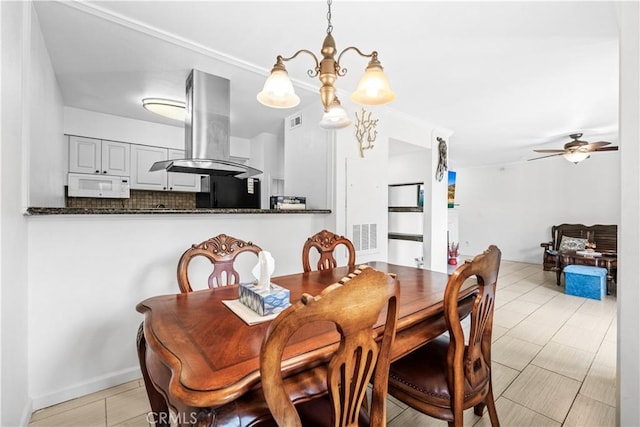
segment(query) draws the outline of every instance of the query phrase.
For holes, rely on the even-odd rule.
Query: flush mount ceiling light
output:
[[[142,100],[143,106],[147,110],[159,115],[172,119],[184,122],[185,118],[185,103],[183,102],[172,100],[156,98],[146,98]]]
[[[364,74],[361,78],[355,91],[351,96],[351,100],[360,105],[382,105],[392,102],[395,98],[395,93],[391,91],[388,80],[378,59],[378,54],[375,50],[369,54],[365,54],[356,47],[351,46],[346,48],[336,57],[337,52],[335,42],[332,36],[331,11],[332,0],[328,0],[327,27],[327,33],[321,49],[322,59],[319,61],[317,56],[309,50],[301,49],[291,56],[286,58],[278,55],[270,75],[267,79],[262,90],[257,96],[259,102],[272,108],[290,108],[299,104],[300,98],[296,95],[292,84],[285,67],[284,62],[294,59],[301,53],[308,53],[315,62],[315,67],[306,73],[311,77],[318,77],[322,85],[319,91],[325,113],[329,113],[330,108],[336,99],[335,81],[346,74],[347,70],[341,67],[340,62],[343,54],[352,50],[356,52],[361,56],[370,59]]]

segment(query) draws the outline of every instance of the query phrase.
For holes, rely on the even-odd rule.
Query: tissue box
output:
[[[239,296],[240,302],[262,316],[281,312],[290,305],[290,291],[277,285],[272,283],[270,289],[266,290],[258,287],[256,283],[245,283],[239,285]]]

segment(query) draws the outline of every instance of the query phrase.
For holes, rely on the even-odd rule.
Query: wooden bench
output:
[[[588,242],[595,243],[596,247],[595,250],[608,258],[617,258],[617,225],[603,225],[599,224],[590,226],[586,226],[582,224],[562,224],[552,226],[551,232],[552,240],[548,242],[541,243],[540,246],[544,248],[543,257],[543,269],[546,271],[556,271],[558,286],[560,283],[560,276],[570,257],[563,257],[559,255],[560,245],[563,236],[577,238],[587,239]],[[617,262],[610,262],[609,273],[610,281],[615,282],[615,278],[617,266]]]

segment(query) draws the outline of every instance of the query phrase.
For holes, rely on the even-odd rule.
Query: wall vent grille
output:
[[[301,114],[296,116],[295,116],[290,119],[290,129],[292,129],[301,126],[302,122],[302,119]]]
[[[377,250],[377,224],[356,224],[352,226],[352,242],[356,251],[357,252]]]

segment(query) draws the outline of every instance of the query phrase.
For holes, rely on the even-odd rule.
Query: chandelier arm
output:
[[[347,69],[341,67],[340,62],[342,55],[351,50],[355,50],[360,56],[367,58],[371,58],[376,61],[378,55],[377,51],[373,51],[369,54],[365,54],[358,48],[354,46],[350,46],[346,48],[339,54],[335,64],[336,74],[341,77],[347,73]]]
[[[278,62],[286,62],[291,60],[295,58],[302,53],[306,53],[310,55],[313,59],[315,63],[315,68],[307,70],[308,77],[315,77],[319,75],[320,68],[318,59],[314,53],[306,49],[301,49],[296,52],[291,56],[286,58],[280,55],[276,58]]]

